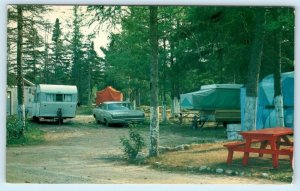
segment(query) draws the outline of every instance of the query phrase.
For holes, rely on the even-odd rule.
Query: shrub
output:
[[[138,154],[142,149],[145,145],[145,143],[143,137],[137,132],[132,128],[130,128],[129,131],[129,139],[125,138],[126,137],[122,137],[121,136],[120,141],[123,146],[123,149],[124,153],[129,160],[135,160]]]
[[[18,118],[15,116],[7,116],[7,120],[6,125],[7,131],[6,133],[7,143],[11,143],[16,141],[15,140],[25,139],[24,138],[24,134],[23,130],[19,124]]]
[[[42,137],[42,132],[33,124],[29,121],[26,121],[25,126],[24,133],[21,126],[17,116],[7,116],[6,127],[7,131],[6,132],[6,141],[7,145],[16,144],[30,144],[36,142],[41,142],[43,138]]]
[[[88,106],[84,105],[79,106],[81,107],[77,107],[76,111],[76,115],[92,115],[93,111],[93,107]]]

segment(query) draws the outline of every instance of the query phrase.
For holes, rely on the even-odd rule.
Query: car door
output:
[[[104,122],[105,111],[107,107],[107,104],[101,104],[98,111],[99,111],[99,120],[102,122]]]

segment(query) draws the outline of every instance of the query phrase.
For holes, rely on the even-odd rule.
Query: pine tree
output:
[[[24,34],[25,39],[24,37],[23,47],[24,51],[23,50],[24,56],[24,67],[23,67],[25,75],[26,78],[36,84],[40,82],[41,77],[40,72],[40,67],[43,63],[44,59],[43,58],[43,53],[42,49],[44,45],[41,35],[38,32],[37,28],[35,28],[35,21],[31,20],[29,22],[30,24],[25,26],[27,26],[26,30],[28,30]]]
[[[22,42],[22,67],[25,77],[34,82],[38,82],[41,77],[40,72],[41,65],[43,64],[43,41],[41,36],[39,30],[45,23],[41,15],[45,12],[49,10],[45,6],[35,5],[18,5],[22,7],[23,19]],[[16,26],[17,20],[17,5],[10,5],[8,8],[8,68],[8,72],[9,80],[13,82],[9,76],[13,76],[16,71],[17,65],[16,60],[16,43],[15,39],[17,39],[17,30]]]
[[[57,18],[55,22],[52,34],[52,49],[51,47],[52,52],[52,56],[51,60],[54,70],[54,78],[52,83],[60,84],[64,84],[67,82],[68,78],[65,77],[68,76],[68,60],[66,59],[65,58],[66,53],[65,48],[63,44],[62,35],[63,35],[61,29],[60,24],[60,20]]]
[[[79,6],[74,6],[73,9],[74,20],[73,21],[73,28],[71,44],[72,48],[72,73],[71,75],[73,84],[77,86],[78,90],[79,100],[80,104],[83,104],[87,101],[83,98],[85,97],[84,90],[85,92],[84,85],[84,81],[85,77],[82,72],[83,72],[83,54],[84,56],[83,47],[83,36],[80,30],[80,28],[82,24],[82,18],[80,14],[80,11]]]

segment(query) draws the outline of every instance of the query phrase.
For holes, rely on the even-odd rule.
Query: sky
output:
[[[59,6],[50,6],[53,10],[46,14],[45,15],[45,19],[47,19],[53,27],[55,21],[58,17],[61,23],[61,27],[63,31],[63,33],[70,32],[71,32],[69,26],[68,28],[67,24],[72,24],[73,20],[73,12],[72,10],[73,6],[67,6],[63,5]],[[100,49],[101,45],[102,46],[106,48],[109,42],[109,38],[108,40],[109,32],[107,31],[101,30],[96,33],[96,36],[94,42],[95,50],[99,56],[104,57],[103,53]],[[93,33],[95,28],[93,26],[91,27],[86,27],[82,28],[82,31],[84,35],[88,34]],[[52,33],[51,29],[49,36],[50,34],[49,40],[51,40]]]

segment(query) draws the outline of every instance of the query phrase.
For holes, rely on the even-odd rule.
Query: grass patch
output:
[[[31,145],[38,144],[44,142],[44,136],[43,138],[44,133],[38,128],[37,124],[33,123],[29,120],[26,120],[25,132],[23,134],[21,129],[19,128],[18,123],[17,116],[9,116],[8,115],[6,124],[7,134],[6,138],[7,146],[16,145],[21,145],[19,144],[26,145]]]
[[[99,128],[100,125],[98,124],[94,121],[86,123],[87,122],[82,122],[76,121],[77,122],[72,121],[69,121],[68,124],[65,124],[69,126],[69,127],[76,128]],[[63,125],[65,125],[64,123]]]
[[[210,126],[200,129],[193,129],[191,126],[191,124],[186,124],[168,123],[170,124],[162,125],[161,126],[161,130],[166,132],[182,134],[187,137],[194,136],[205,138],[224,139],[226,139],[226,129],[222,127],[210,127]]]
[[[93,107],[88,106],[84,105],[80,105],[82,106],[77,107],[76,111],[76,115],[92,115],[92,113]]]
[[[225,128],[221,127],[206,127],[202,129],[193,129],[190,124],[180,124],[172,122],[167,122],[169,123],[161,123],[159,129],[160,127],[160,145],[163,146],[176,146],[181,144],[202,143],[210,143],[218,141],[223,141],[227,139],[227,133]],[[149,132],[149,124],[145,123],[147,124],[137,124],[137,128],[140,132],[144,132],[144,134],[148,134]]]
[[[224,142],[216,142],[214,143],[205,143],[197,145],[192,146],[189,150],[173,152],[167,152],[162,154],[157,158],[149,158],[146,163],[151,165],[155,168],[163,170],[182,172],[182,171],[191,173],[200,174],[217,174],[215,169],[222,168],[224,171],[223,175],[234,176],[242,176],[260,178],[264,178],[283,182],[287,183],[291,183],[292,181],[293,170],[292,170],[288,156],[280,156],[279,165],[279,169],[273,169],[271,155],[266,155],[262,158],[258,158],[258,154],[250,154],[249,162],[247,166],[243,166],[242,163],[243,154],[240,152],[234,152],[234,158],[232,164],[228,166],[226,162],[227,156],[227,149],[223,147]],[[226,170],[231,170],[233,173],[225,173]],[[269,174],[265,177],[263,173]],[[206,167],[205,169],[201,169],[201,167]]]

